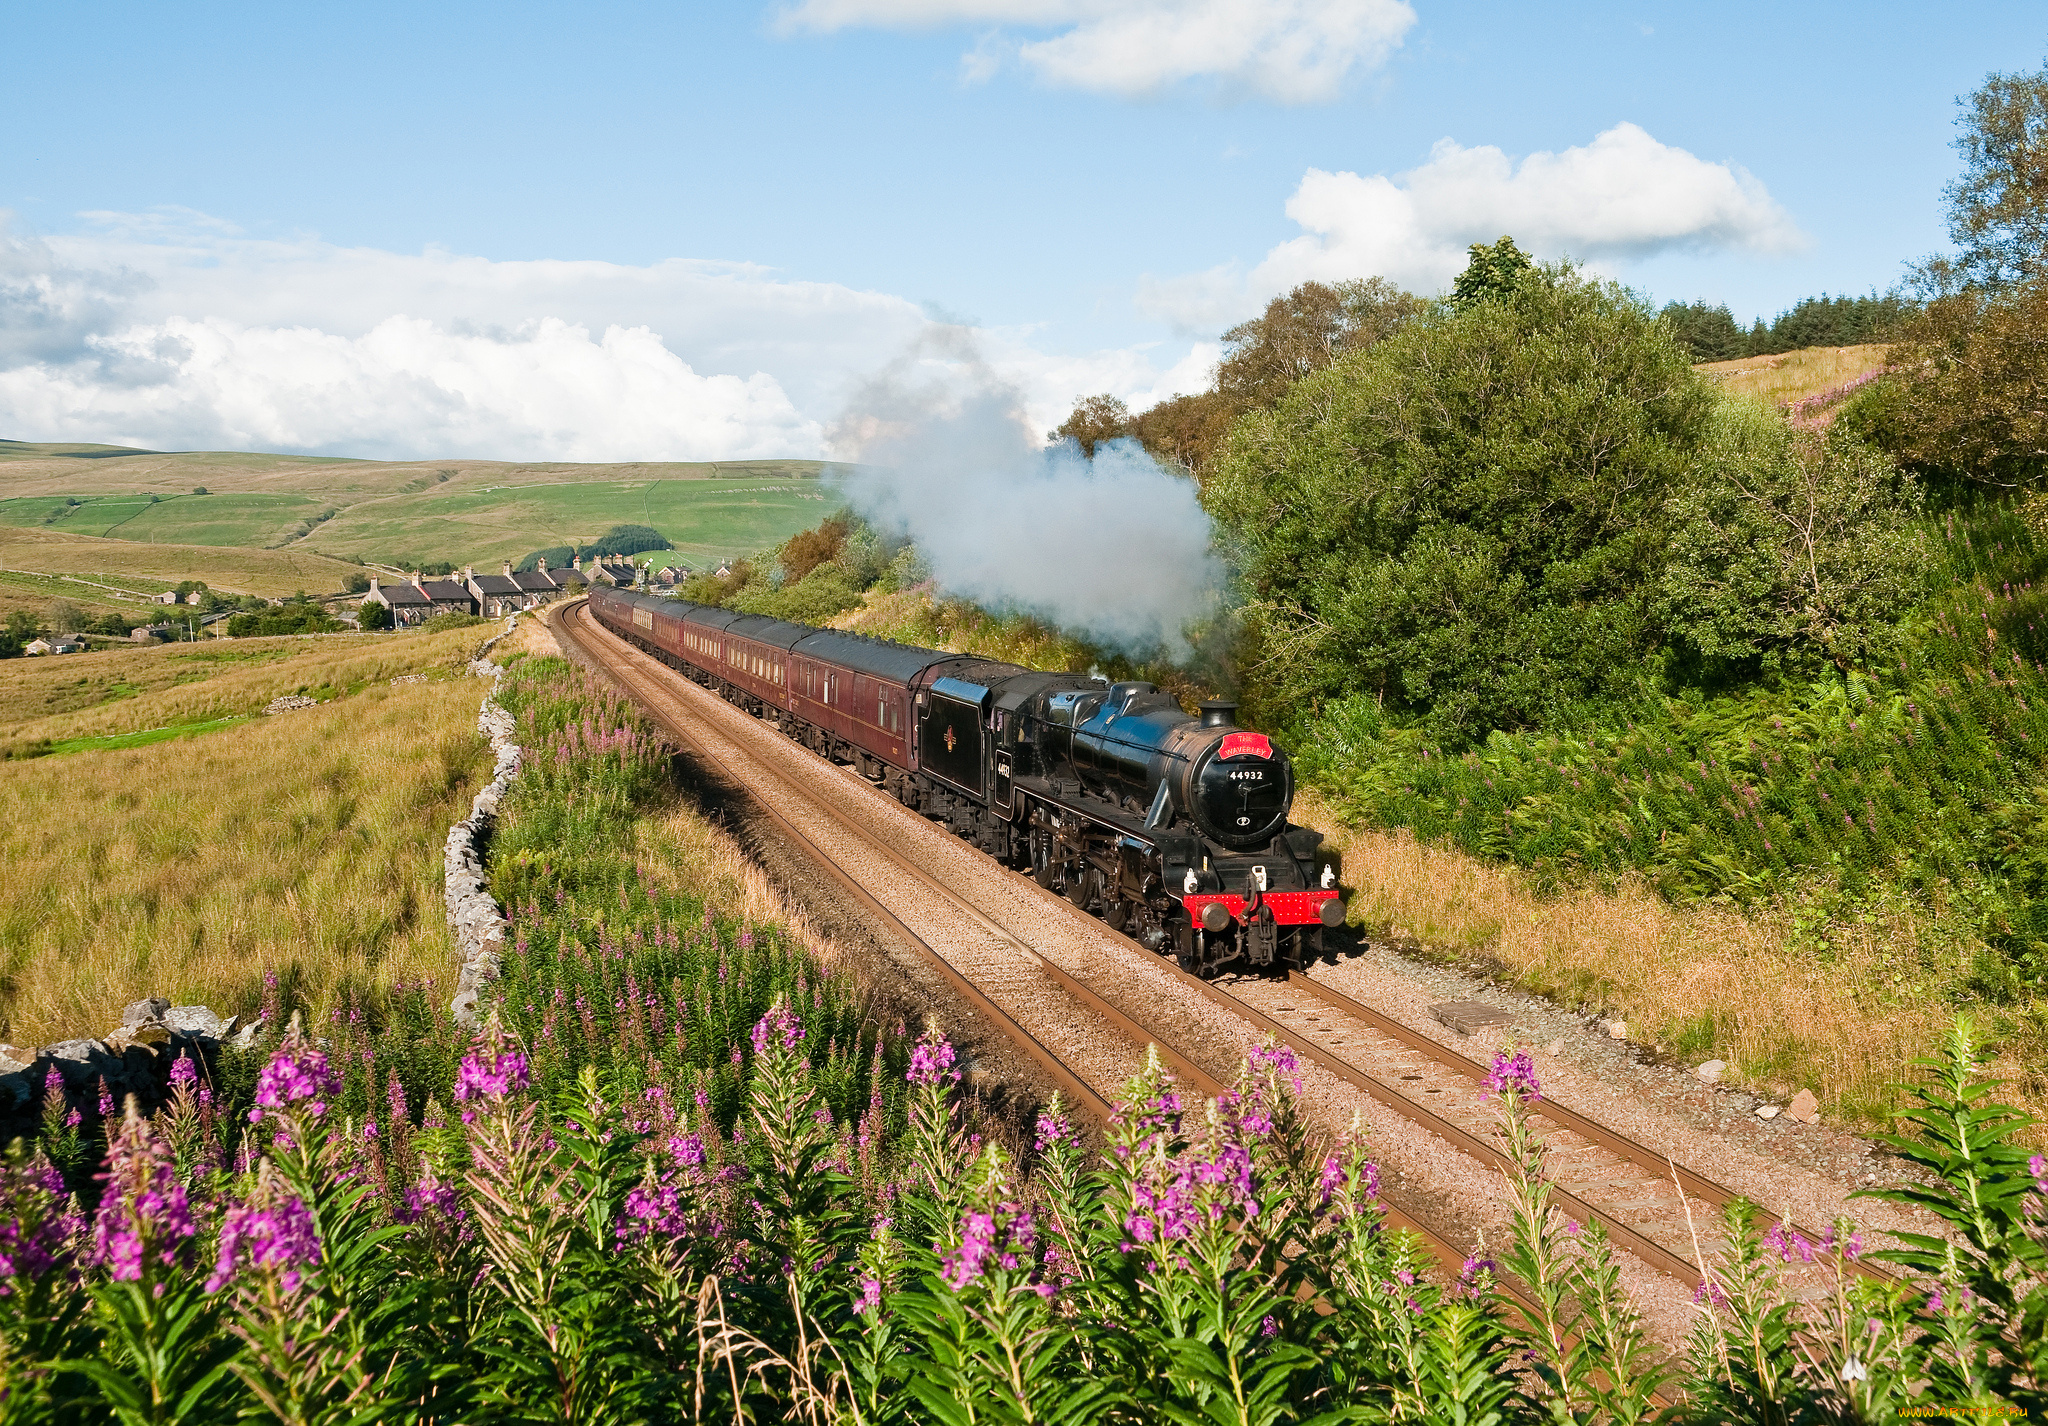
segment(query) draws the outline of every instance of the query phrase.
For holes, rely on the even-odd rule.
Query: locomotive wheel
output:
[[[1133,908],[1129,901],[1118,899],[1110,903],[1106,908],[1103,918],[1112,930],[1122,931],[1130,919]]]
[[[1100,879],[1099,874],[1092,866],[1085,865],[1077,872],[1070,872],[1067,881],[1067,897],[1076,908],[1086,913],[1095,897]]]

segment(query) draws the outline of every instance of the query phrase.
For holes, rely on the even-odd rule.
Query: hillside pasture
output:
[[[111,648],[77,654],[0,661],[0,758],[30,755],[77,740],[175,728],[257,713],[277,696],[293,693],[325,698],[347,696],[407,674],[457,676],[475,648],[494,628],[474,627],[450,631],[306,636]]]
[[[301,551],[388,566],[444,561],[488,566],[548,546],[586,542],[616,523],[652,524],[676,543],[681,557],[693,564],[713,562],[775,544],[811,524],[832,496],[818,478],[832,468],[819,461],[648,462],[596,465],[470,461],[378,462],[241,453],[45,453],[58,450],[10,442],[0,453],[0,561],[62,574],[78,567],[7,559],[4,542],[18,532],[200,548]],[[180,573],[229,588],[248,589],[196,569]],[[284,590],[334,587],[300,580]]]
[[[247,1013],[261,997],[266,970],[294,985],[309,1004],[324,1007],[349,988],[383,989],[400,980],[454,980],[440,887],[442,839],[488,772],[487,746],[474,727],[482,685],[474,678],[398,686],[379,684],[332,705],[236,723],[210,735],[0,765],[0,856],[11,873],[0,887],[0,1037],[27,1044],[107,1031],[128,1002],[150,995]]]
[[[489,567],[553,545],[582,545],[617,523],[650,524],[670,539],[685,562],[700,564],[740,555],[781,541],[814,523],[831,507],[832,495],[816,481],[761,477],[741,480],[663,478],[613,481],[525,479],[501,484],[447,483],[427,491],[360,501],[321,525],[303,542],[307,549],[373,561],[450,559]]]
[[[31,496],[0,500],[0,525],[44,529],[64,533],[156,543],[265,548],[285,542],[301,523],[329,508],[317,497],[291,494],[186,494],[156,495],[143,494],[71,496],[79,504],[67,506],[63,498]]]
[[[1854,346],[1810,348],[1780,354],[1701,364],[1694,368],[1724,393],[1753,399],[1772,405],[1788,404],[1832,391],[1857,378],[1882,369],[1888,348],[1884,343]]]
[[[49,576],[72,574],[124,587],[143,588],[127,581],[152,581],[163,588],[188,580],[199,580],[218,590],[282,598],[302,589],[315,594],[340,590],[348,576],[362,572],[357,566],[296,546],[278,550],[150,542],[108,538],[0,524],[0,570]],[[90,591],[83,590],[76,597],[83,600]]]

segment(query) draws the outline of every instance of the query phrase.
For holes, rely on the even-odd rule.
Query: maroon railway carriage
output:
[[[1171,951],[1186,969],[1206,974],[1228,963],[1298,963],[1320,947],[1322,928],[1343,920],[1335,856],[1321,847],[1321,834],[1289,824],[1292,767],[1265,735],[1234,727],[1231,703],[1207,703],[1198,721],[1151,685],[1033,672],[1016,666],[601,586],[590,595],[591,610],[605,626],[825,757],[850,764],[902,801],[1155,950]]]

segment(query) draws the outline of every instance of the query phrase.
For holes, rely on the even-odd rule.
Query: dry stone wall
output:
[[[458,1024],[477,1024],[481,988],[499,977],[508,923],[489,890],[482,848],[504,797],[520,768],[521,750],[513,741],[514,719],[494,699],[495,683],[503,670],[486,657],[494,644],[514,631],[518,614],[509,615],[505,631],[485,643],[469,666],[470,673],[493,681],[493,693],[485,696],[479,712],[478,729],[489,740],[495,756],[492,781],[474,798],[471,816],[454,824],[448,834],[445,857],[445,897],[449,924],[456,943],[460,968],[456,993],[450,1008]]]

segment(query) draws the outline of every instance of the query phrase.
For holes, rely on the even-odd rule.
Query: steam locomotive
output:
[[[1183,969],[1206,977],[1221,969],[1297,965],[1321,951],[1323,929],[1343,922],[1338,860],[1318,832],[1289,824],[1293,787],[1290,760],[1265,735],[1234,726],[1235,703],[1214,699],[1192,718],[1153,684],[1036,672],[972,655],[956,655],[599,585],[589,596],[590,611],[609,630],[828,759],[848,764],[899,800],[1156,952],[1173,954]]]

